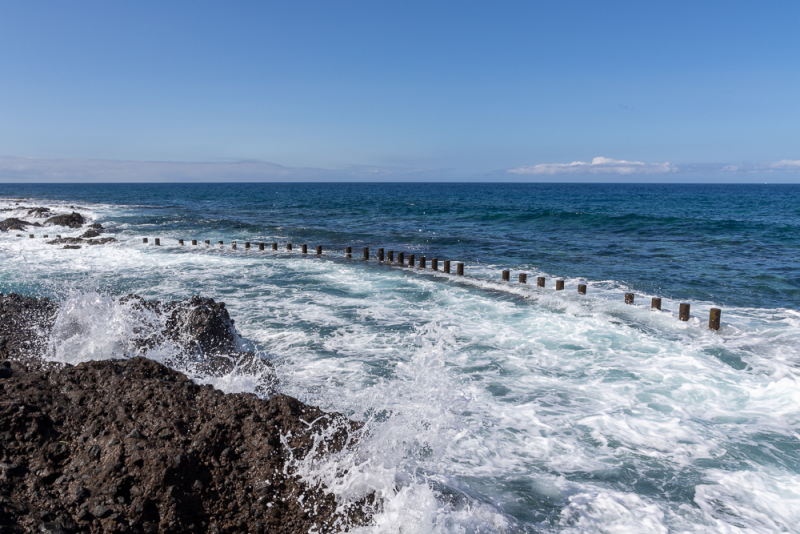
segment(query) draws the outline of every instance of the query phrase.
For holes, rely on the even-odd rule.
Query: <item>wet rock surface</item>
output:
[[[50,216],[51,212],[50,208],[44,207],[32,207],[28,209],[27,215],[38,218],[44,218]]]
[[[39,356],[45,353],[49,336],[58,310],[58,305],[49,299],[27,297],[16,294],[4,295],[0,294],[0,360],[30,361],[33,365],[40,366]]]
[[[34,224],[17,218],[8,218],[0,222],[0,230],[5,231],[9,231],[13,230],[18,231],[24,231],[28,226],[32,226]]]
[[[45,225],[56,225],[74,228],[80,228],[86,223],[85,219],[79,212],[73,212],[70,214],[66,214],[58,215],[47,218],[44,222]]]
[[[234,324],[223,302],[216,302],[212,299],[195,296],[185,300],[168,302],[146,300],[136,295],[129,295],[119,299],[119,303],[130,306],[134,310],[143,310],[152,314],[152,320],[139,326],[127,343],[130,347],[130,355],[145,355],[155,348],[171,342],[176,349],[169,363],[177,367],[194,369],[199,373],[211,376],[223,376],[237,370],[260,376],[256,391],[260,394],[268,395],[274,389],[274,378],[268,361],[250,352],[239,350]],[[36,367],[44,366],[42,359],[49,349],[48,341],[53,331],[59,309],[58,304],[46,298],[25,297],[17,294],[0,295],[0,360],[17,360]]]
[[[67,245],[78,245],[82,244],[93,245],[101,245],[117,241],[112,237],[107,237],[96,239],[87,239],[85,234],[80,237],[57,238],[46,242],[47,244],[54,245],[64,244]],[[76,247],[68,247],[71,248],[80,248],[80,246]],[[64,248],[69,248],[65,246]]]
[[[335,532],[369,520],[361,505],[337,516],[335,499],[318,488],[308,488],[292,472],[292,459],[342,449],[358,427],[338,414],[328,414],[281,394],[264,401],[251,394],[226,395],[210,387],[197,385],[181,374],[148,359],[139,357],[127,360],[107,360],[48,370],[31,370],[16,361],[6,368],[12,373],[0,381],[0,532],[287,532]]]

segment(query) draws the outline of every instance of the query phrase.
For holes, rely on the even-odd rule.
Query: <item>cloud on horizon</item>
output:
[[[622,175],[633,174],[661,174],[678,172],[678,168],[668,162],[660,163],[648,163],[636,161],[618,160],[602,157],[595,157],[591,162],[575,161],[568,163],[548,163],[509,169],[507,173],[522,175],[549,175],[572,174],[618,174]]]
[[[771,169],[778,170],[795,170],[800,171],[800,160],[791,160],[785,159],[777,162],[772,163],[770,166]]]
[[[595,157],[591,162],[575,161],[568,163],[547,163],[508,169],[502,172],[509,174],[538,176],[559,175],[604,175],[671,174],[734,173],[744,175],[750,173],[787,173],[800,172],[800,160],[785,159],[780,161],[755,164],[750,163],[742,164],[683,164],[677,166],[668,162],[660,163],[649,163],[637,161],[618,160],[604,157]]]

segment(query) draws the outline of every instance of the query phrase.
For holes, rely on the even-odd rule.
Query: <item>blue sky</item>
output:
[[[0,2],[0,179],[7,181],[121,179],[212,179],[216,172],[231,179],[402,179],[713,181],[800,181],[800,1],[746,2],[468,2],[287,1],[283,2]]]

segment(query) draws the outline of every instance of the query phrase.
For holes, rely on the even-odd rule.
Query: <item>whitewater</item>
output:
[[[243,346],[272,361],[281,393],[366,423],[357,447],[324,459],[298,462],[295,469],[309,483],[326,487],[344,507],[375,491],[384,505],[365,532],[397,533],[562,532],[800,532],[800,280],[797,275],[800,188],[727,190],[617,186],[528,187],[517,185],[258,185],[0,186],[2,217],[27,217],[27,207],[42,206],[59,213],[77,211],[102,224],[115,243],[69,250],[47,244],[42,235],[78,236],[85,230],[50,227],[0,233],[0,291],[52,297],[63,303],[51,341],[51,358],[68,363],[130,356],[125,340],[146,322],[117,298],[130,293],[164,301],[199,295],[226,302]],[[465,263],[466,277],[381,264],[374,258],[377,247]],[[228,392],[255,391],[260,378],[240,369],[223,377],[209,377],[185,367],[190,377]],[[722,327],[717,333],[706,327],[711,307],[722,307]],[[279,243],[279,252],[245,250],[244,241]],[[687,323],[677,320],[678,305],[690,302],[693,316]],[[650,310],[650,297],[662,297],[662,311]],[[360,260],[361,246],[371,246],[373,260]],[[625,292],[636,293],[636,305],[624,304]],[[501,282],[500,270],[512,269],[511,282]],[[169,348],[149,355],[168,362]],[[518,272],[528,273],[528,285],[515,282]],[[534,287],[537,276],[547,277],[546,288]],[[554,291],[555,279],[565,280],[565,291]],[[588,284],[587,295],[576,293],[578,283]],[[300,254],[299,244],[308,243],[311,254]],[[316,244],[324,245],[322,258],[313,253]],[[352,244],[353,259],[343,253]]]

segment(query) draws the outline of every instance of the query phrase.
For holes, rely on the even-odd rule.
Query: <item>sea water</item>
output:
[[[374,492],[383,502],[367,532],[800,532],[800,185],[448,184],[306,184],[0,185],[0,216],[28,217],[23,207],[46,206],[57,212],[78,211],[101,223],[116,243],[71,250],[45,244],[42,234],[76,236],[86,230],[50,227],[0,233],[0,291],[54,297],[63,303],[51,343],[51,358],[68,362],[130,356],[129,333],[153,322],[115,299],[129,293],[160,300],[182,299],[197,294],[226,302],[244,346],[273,361],[281,392],[366,423],[356,447],[323,460],[295,462],[298,475],[334,493],[343,508]],[[259,378],[240,372],[212,378],[184,368],[194,379],[230,391],[253,391]],[[377,247],[428,257],[428,270],[401,268],[376,262]],[[430,271],[431,258],[465,263],[465,278]],[[722,308],[721,330],[707,329],[709,308]],[[688,323],[677,319],[679,303],[692,304]],[[650,310],[650,297],[662,297],[662,311]],[[169,362],[169,346],[151,356]],[[634,306],[623,303],[626,291],[636,294]],[[500,280],[502,269],[511,269],[511,283]],[[364,246],[371,247],[371,261],[361,261]],[[555,279],[565,280],[565,291],[554,291]],[[528,285],[515,282],[520,272],[528,273]],[[587,295],[576,293],[578,283],[588,284]],[[345,258],[344,247],[353,246],[353,259]],[[547,279],[544,289],[534,283],[540,275]]]

